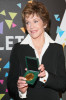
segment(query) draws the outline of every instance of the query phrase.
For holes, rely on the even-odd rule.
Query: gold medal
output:
[[[34,74],[32,73],[28,73],[25,77],[27,81],[30,81],[34,78]]]

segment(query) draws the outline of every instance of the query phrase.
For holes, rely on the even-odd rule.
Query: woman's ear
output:
[[[44,24],[44,30],[47,26],[47,24]]]

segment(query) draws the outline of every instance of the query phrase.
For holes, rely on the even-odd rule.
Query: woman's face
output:
[[[47,25],[44,26],[44,24],[41,18],[35,14],[33,15],[35,16],[31,15],[30,16],[25,18],[26,28],[28,32],[33,39],[35,39],[39,37],[43,34],[44,34],[44,29],[46,26]]]

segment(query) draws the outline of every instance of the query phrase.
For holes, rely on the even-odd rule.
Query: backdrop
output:
[[[0,100],[13,100],[10,96],[9,98],[8,92],[7,85],[6,83],[8,75],[9,69],[9,61],[10,53],[14,44],[18,42],[21,42],[25,37],[26,36],[24,28],[22,23],[22,19],[21,14],[22,10],[26,4],[27,2],[31,2],[32,1],[24,0],[0,0]],[[65,9],[66,5],[66,1],[64,0],[39,0],[37,1],[42,1],[46,6],[49,12],[50,16],[51,23],[50,30],[50,36],[58,43],[62,45],[63,45],[65,57],[66,55],[66,7]],[[63,97],[63,100],[66,100],[66,93],[64,93],[62,97]],[[61,97],[60,99],[62,99]]]

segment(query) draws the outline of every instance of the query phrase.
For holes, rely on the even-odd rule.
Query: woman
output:
[[[65,90],[66,83],[65,80],[65,67],[63,49],[61,45],[55,43],[47,33],[46,31],[48,30],[49,22],[49,14],[45,6],[40,2],[33,1],[32,3],[28,3],[25,7],[22,13],[22,18],[26,29],[28,33],[28,34],[24,40],[20,43],[15,44],[11,53],[10,60],[10,69],[8,79],[8,86],[9,92],[14,99],[17,100],[23,100],[21,99],[30,100],[60,100],[59,96],[59,92],[61,92]],[[38,75],[39,78],[33,86],[27,84],[26,82],[26,78],[24,77],[23,76],[25,72],[26,69],[27,71],[25,64],[25,56],[36,57],[39,59],[40,66],[39,66],[38,70],[40,70],[40,73]]]

